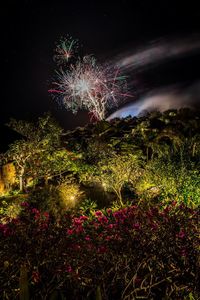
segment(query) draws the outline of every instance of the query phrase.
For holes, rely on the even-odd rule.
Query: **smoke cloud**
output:
[[[129,115],[134,116],[150,111],[156,110],[163,111],[170,109],[178,109],[182,107],[200,107],[200,81],[199,81],[191,85],[186,88],[181,89],[178,85],[175,85],[163,88],[155,89],[148,93],[140,99],[137,100],[133,103],[126,105],[115,112],[108,117],[107,120],[110,120],[114,118],[123,118],[129,116]]]

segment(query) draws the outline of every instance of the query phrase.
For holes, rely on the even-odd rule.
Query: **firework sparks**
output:
[[[78,40],[74,39],[71,38],[73,37],[68,37],[66,38],[62,38],[58,44],[55,50],[54,60],[55,60],[58,65],[60,65],[67,64],[72,57],[74,57],[77,51],[78,47]]]
[[[67,71],[63,71],[57,72],[57,80],[54,84],[55,88],[48,91],[58,98],[62,97],[62,101],[65,107],[75,113],[80,109],[85,109],[89,111],[91,119],[95,119],[100,120],[105,119],[107,111],[121,103],[123,98],[127,96],[127,93],[123,93],[126,84],[125,77],[119,75],[119,69],[115,69],[105,66],[97,65],[96,61],[93,56],[86,56],[81,60],[79,58],[75,65],[70,65]]]

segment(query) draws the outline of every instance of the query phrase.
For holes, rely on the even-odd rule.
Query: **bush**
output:
[[[56,218],[63,214],[68,210],[75,208],[79,202],[83,194],[80,190],[79,186],[75,183],[64,179],[56,186],[51,185],[40,188],[39,188],[33,191],[29,194],[29,203],[33,206],[44,212],[45,211],[51,212],[49,213],[53,215],[56,217]]]
[[[140,181],[137,186],[137,191],[147,199],[155,197],[159,197],[162,199],[175,199],[181,203],[182,201],[186,204],[191,207],[198,206],[200,205],[200,174],[198,170],[190,168],[183,163],[179,161],[176,162],[168,158],[164,158],[151,161],[147,164],[144,175]]]
[[[57,299],[93,299],[97,292],[104,299],[138,299],[142,297],[148,299],[183,299],[190,294],[200,296],[199,284],[199,269],[200,265],[199,256],[200,245],[199,234],[199,210],[194,210],[182,205],[178,205],[174,202],[167,206],[159,206],[151,208],[145,208],[141,206],[131,206],[116,210],[108,209],[100,211],[89,211],[87,215],[83,213],[75,215],[68,213],[55,223],[48,213],[29,207],[28,203],[23,203],[23,212],[19,218],[11,220],[6,224],[0,224],[1,295],[0,299],[16,299],[19,294],[19,271],[22,266],[26,266],[26,271],[28,278],[31,299],[49,299],[57,294]]]

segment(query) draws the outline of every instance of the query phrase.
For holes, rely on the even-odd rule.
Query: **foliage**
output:
[[[81,203],[80,208],[79,206],[79,210],[83,212],[84,213],[89,214],[95,211],[96,208],[97,210],[97,206],[96,202],[94,202],[89,199],[84,199]]]
[[[80,187],[74,180],[66,178],[63,178],[60,182],[58,186],[56,188],[58,192],[59,197],[61,200],[63,208],[67,209],[71,208],[75,208],[79,203],[80,201],[83,196],[83,192],[81,190],[80,192]]]
[[[21,204],[22,200],[14,201],[12,203],[8,203],[8,202],[4,200],[1,202],[0,215],[4,218],[8,218],[6,217],[13,218],[17,218],[21,211]]]
[[[151,187],[157,188],[158,193],[165,199],[176,199],[190,206],[196,206],[200,205],[200,175],[198,169],[189,169],[186,163],[179,161],[172,160],[171,158],[166,157],[159,159],[155,159],[149,162],[145,170],[145,175],[142,180],[148,188]]]
[[[58,218],[63,215],[66,211],[72,209],[76,207],[81,199],[83,193],[81,192],[79,187],[76,183],[72,182],[69,182],[68,180],[64,180],[57,185],[58,186],[49,185],[42,188],[38,188],[30,193],[28,202],[32,205],[33,205],[38,209],[39,209],[43,212],[47,211],[51,213],[54,217]]]
[[[126,183],[130,182],[134,184],[141,175],[141,170],[139,166],[139,160],[138,155],[128,154],[130,155],[120,155],[114,154],[109,157],[105,159],[100,161],[98,166],[100,171],[99,170],[100,175],[96,178],[99,178],[103,186],[106,190],[110,190],[109,189],[115,193],[120,204],[123,205],[122,196],[122,189],[125,184]]]
[[[42,212],[24,202],[22,212],[20,217],[8,220],[8,224],[0,224],[0,258],[2,262],[0,276],[1,283],[0,292],[1,299],[16,299],[19,294],[19,271],[22,266],[26,266],[25,270],[28,277],[30,299],[48,299],[57,293],[59,299],[94,299],[95,295],[104,299],[137,299],[141,298],[152,299],[191,299],[192,295],[200,296],[199,284],[199,256],[200,252],[199,227],[199,209],[188,209],[185,205],[177,205],[174,201],[169,205],[160,205],[155,207],[137,206],[130,206],[114,211],[110,209],[94,211],[88,216],[82,212],[76,216],[71,213],[66,214],[59,220],[55,222],[47,212]]]
[[[9,126],[19,133],[24,136],[24,139],[18,140],[11,144],[8,151],[4,155],[4,160],[11,161],[15,164],[16,170],[20,183],[20,189],[23,189],[26,180],[31,177],[33,181],[43,177],[46,181],[53,176],[58,175],[67,170],[73,165],[66,150],[61,146],[61,138],[63,131],[49,114],[48,114],[43,117],[38,119],[38,123],[34,124],[24,121],[12,119],[8,125]]]
[[[110,122],[103,120],[94,124],[89,124],[83,128],[78,128],[65,134],[50,116],[46,115],[38,120],[36,124],[24,121],[17,121],[12,119],[9,125],[25,138],[14,142],[4,156],[5,160],[14,160],[18,179],[22,185],[28,186],[28,181],[32,180],[33,185],[44,180],[47,185],[50,179],[54,184],[61,175],[73,174],[81,185],[98,190],[97,182],[101,186],[102,200],[106,194],[106,198],[114,192],[119,202],[123,204],[122,200],[124,188],[129,189],[131,198],[144,196],[147,200],[154,198],[176,198],[190,205],[199,205],[199,173],[200,163],[199,159],[200,147],[200,131],[199,112],[184,109],[167,111],[163,113],[153,112],[141,117],[135,118],[117,119]],[[1,181],[1,190],[5,190],[5,184]]]

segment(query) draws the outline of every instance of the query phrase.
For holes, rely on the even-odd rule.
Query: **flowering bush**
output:
[[[66,214],[59,220],[52,219],[48,212],[42,212],[35,208],[30,207],[27,202],[22,204],[22,212],[19,218],[7,219],[7,223],[0,224],[0,276],[1,280],[0,293],[0,299],[17,299],[20,292],[19,285],[20,268],[26,266],[28,277],[29,290],[31,299],[50,299],[52,294],[59,299],[92,299],[98,290],[103,299],[151,299],[161,299],[166,296],[170,299],[182,299],[191,293],[199,295],[198,283],[200,279],[199,272],[200,263],[199,258],[200,243],[199,230],[199,209],[192,210],[183,205],[178,205],[174,202],[165,207],[160,206],[149,208],[134,205],[116,210],[108,209],[74,215],[70,213]]]

